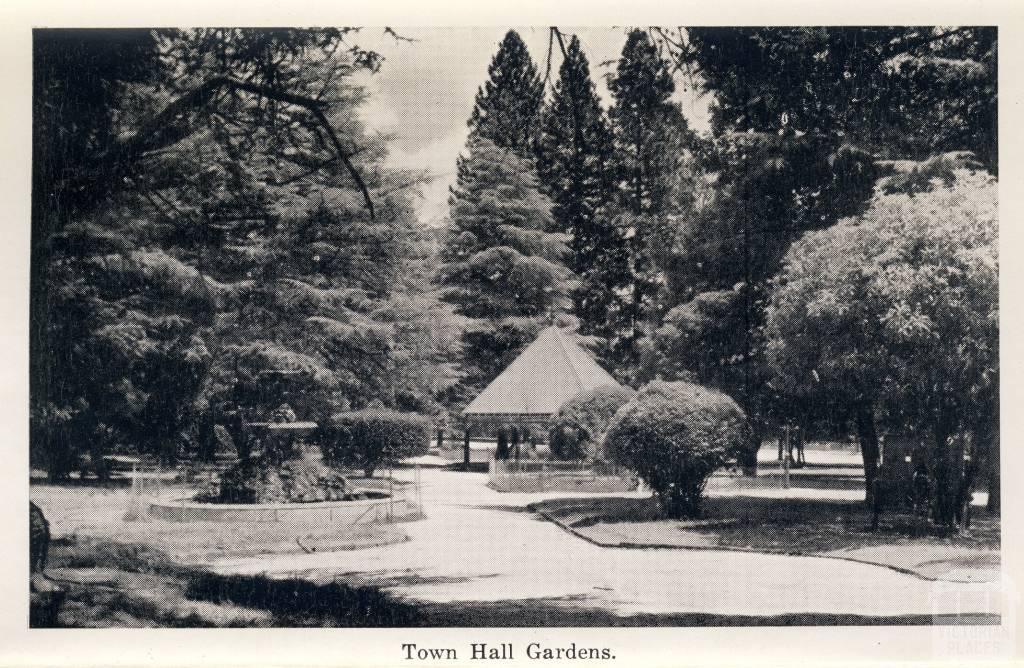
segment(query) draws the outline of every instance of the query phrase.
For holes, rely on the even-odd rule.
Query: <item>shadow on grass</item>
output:
[[[533,512],[528,506],[520,505],[486,504],[474,503],[461,504],[462,507],[483,510],[489,510],[520,514]]]
[[[186,593],[193,598],[271,611],[275,626],[288,627],[574,627],[688,627],[795,626],[928,625],[936,623],[961,623],[957,620],[938,620],[929,615],[912,615],[876,617],[847,614],[799,613],[763,616],[692,613],[617,615],[607,610],[587,606],[582,597],[543,598],[486,602],[412,603],[397,600],[373,588],[355,587],[335,582],[319,585],[303,580],[276,580],[261,576],[222,576],[206,573],[193,580]],[[999,624],[999,615],[975,616],[971,618],[973,624]]]
[[[704,499],[700,521],[671,520],[662,516],[656,500],[619,497],[554,499],[530,505],[574,528],[585,528],[600,524],[669,522],[671,526],[649,525],[659,531],[689,531],[716,537],[720,545],[809,553],[895,543],[928,543],[997,550],[1000,544],[1000,517],[982,508],[973,508],[970,530],[961,535],[945,536],[938,530],[926,535],[915,535],[917,520],[909,513],[892,511],[885,513],[877,531],[870,531],[871,513],[863,502],[850,500],[760,497],[756,496],[710,496]]]
[[[302,579],[274,579],[263,576],[228,576],[199,571],[189,578],[185,593],[188,598],[216,603],[226,603],[271,612],[274,618],[274,626],[293,627],[400,627],[417,625],[421,614],[414,606],[394,599],[376,588],[352,586],[336,582],[318,584]]]

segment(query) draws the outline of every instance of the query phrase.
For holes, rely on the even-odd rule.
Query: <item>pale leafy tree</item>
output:
[[[994,179],[986,172],[956,169],[951,185],[936,180],[929,191],[914,193],[879,191],[865,215],[846,219],[831,228],[807,234],[789,250],[766,312],[767,358],[779,389],[796,396],[829,396],[850,406],[861,437],[869,486],[877,463],[876,419],[895,433],[908,432],[929,444],[929,463],[936,481],[934,505],[936,522],[953,526],[980,462],[989,461],[990,492],[998,497],[998,260],[997,191]]]

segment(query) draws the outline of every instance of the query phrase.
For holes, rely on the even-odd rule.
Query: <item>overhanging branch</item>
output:
[[[141,127],[139,131],[118,143],[99,158],[96,173],[105,175],[105,179],[116,180],[128,171],[128,167],[140,159],[144,154],[163,149],[182,140],[194,131],[185,121],[190,114],[209,105],[217,93],[222,90],[236,90],[301,107],[307,110],[327,134],[337,156],[362,194],[371,220],[375,220],[375,212],[371,196],[364,180],[351,159],[354,153],[345,150],[324,112],[325,103],[314,98],[225,76],[216,76],[171,103]]]

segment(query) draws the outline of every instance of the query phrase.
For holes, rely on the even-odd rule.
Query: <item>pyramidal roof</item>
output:
[[[535,340],[493,381],[463,410],[463,415],[553,415],[570,398],[582,391],[608,385],[619,386],[612,376],[598,365],[583,348],[554,325],[543,330]]]

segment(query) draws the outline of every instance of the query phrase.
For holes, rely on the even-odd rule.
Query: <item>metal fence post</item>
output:
[[[790,427],[787,423],[785,430],[786,447],[783,458],[783,486],[786,490],[790,488],[790,480],[789,465],[791,454],[791,449],[792,445],[791,440]]]

